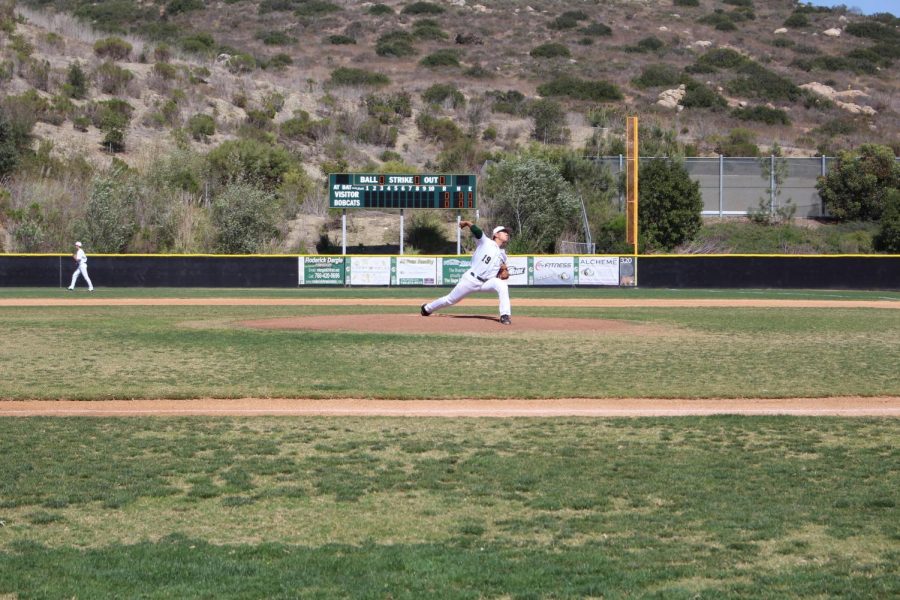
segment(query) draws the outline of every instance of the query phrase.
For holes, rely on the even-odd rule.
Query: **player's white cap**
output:
[[[498,226],[493,229],[492,235],[494,236],[499,233],[503,231],[508,232],[506,233],[511,233],[509,229],[503,226]]]
[[[81,247],[82,245],[83,244],[79,241],[76,241],[75,244],[76,247]]]

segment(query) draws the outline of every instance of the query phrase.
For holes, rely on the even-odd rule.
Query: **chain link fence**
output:
[[[742,216],[764,209],[773,212],[789,203],[796,208],[795,216],[801,218],[814,218],[826,216],[816,186],[817,178],[826,174],[836,158],[832,157],[797,158],[771,157],[719,157],[708,158],[685,158],[684,162],[690,176],[700,183],[704,216]],[[625,155],[598,157],[594,159],[609,168],[614,175],[625,174]],[[780,170],[784,177],[780,183],[775,182],[772,173]],[[619,196],[620,206],[624,206],[624,189]],[[642,164],[655,158],[641,157]]]

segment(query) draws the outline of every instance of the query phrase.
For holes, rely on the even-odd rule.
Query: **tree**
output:
[[[485,191],[492,200],[492,211],[495,224],[502,224],[513,229],[514,234],[509,246],[512,253],[537,253],[554,251],[557,239],[566,228],[576,227],[579,208],[579,202],[570,185],[555,167],[547,161],[531,156],[513,156],[490,168]]]
[[[217,251],[232,254],[251,254],[257,252],[265,244],[278,237],[279,231],[276,225],[278,217],[278,205],[274,195],[262,189],[245,184],[230,184],[216,199],[213,204],[213,221],[218,230]]]
[[[0,106],[0,178],[12,172],[18,161],[18,153],[12,127],[6,115],[5,109]]]
[[[133,176],[124,164],[120,162],[96,179],[87,205],[83,221],[77,224],[75,231],[78,237],[87,241],[96,252],[107,253],[119,253],[126,249],[136,230],[135,207],[139,197],[139,191]]]
[[[681,161],[657,158],[641,165],[639,173],[639,207],[638,214],[641,251],[659,250],[670,251],[680,244],[692,240],[702,225],[701,213],[703,205],[698,182],[692,180]]]
[[[562,143],[568,140],[570,134],[569,130],[565,127],[566,123],[565,111],[559,103],[550,99],[542,99],[532,102],[529,108],[529,114],[534,122],[533,138],[545,143]]]
[[[885,208],[882,217],[880,230],[873,239],[873,245],[876,250],[887,253],[900,254],[900,190],[894,189],[889,189],[885,196]]]
[[[873,144],[864,144],[856,151],[848,151],[840,152],[836,164],[825,177],[820,177],[816,185],[825,207],[831,216],[839,221],[860,220],[879,220],[884,210],[888,190],[900,188],[900,164],[895,159],[893,152],[889,147]]]

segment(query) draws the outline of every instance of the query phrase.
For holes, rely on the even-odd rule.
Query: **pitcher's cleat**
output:
[[[501,315],[500,319],[500,323],[504,325],[511,325],[511,319],[510,315]]]
[[[421,316],[426,317],[427,317],[432,313],[430,313],[426,310],[426,306],[424,303],[420,308],[420,312]]]

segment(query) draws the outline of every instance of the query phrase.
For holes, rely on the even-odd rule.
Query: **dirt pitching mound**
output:
[[[626,334],[643,335],[660,334],[660,327],[607,319],[553,318],[513,316],[512,325],[500,325],[498,317],[482,315],[434,314],[428,317],[405,314],[369,314],[347,315],[296,316],[243,321],[239,322],[238,326],[261,329],[364,332],[387,333],[453,334],[458,333],[487,334],[520,334],[524,332],[573,332],[595,334]]]

